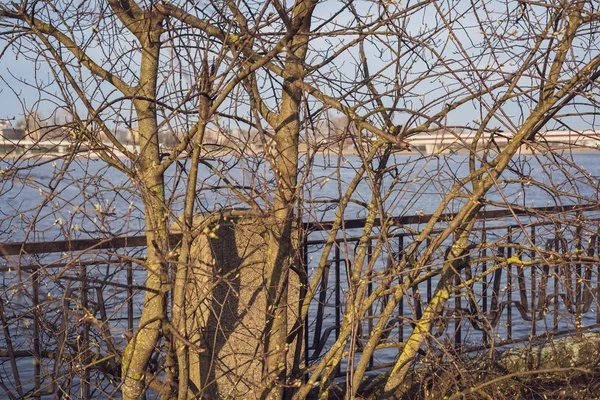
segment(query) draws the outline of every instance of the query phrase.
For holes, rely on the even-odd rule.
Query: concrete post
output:
[[[196,237],[192,246],[190,275],[187,300],[188,328],[191,342],[207,350],[199,354],[190,351],[190,378],[202,391],[204,398],[232,398],[245,399],[260,398],[261,382],[264,359],[264,332],[266,317],[266,247],[270,224],[265,219],[249,218],[233,218],[219,223]],[[298,316],[299,300],[299,278],[296,273],[290,272],[288,290],[289,322],[290,328]],[[289,359],[293,361],[295,343],[290,346]],[[198,226],[202,221],[202,217],[198,217]]]

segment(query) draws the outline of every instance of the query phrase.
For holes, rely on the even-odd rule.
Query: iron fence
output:
[[[117,386],[114,381],[120,374],[120,353],[136,326],[143,302],[145,272],[139,260],[143,260],[145,236],[100,239],[8,244],[0,245],[2,285],[0,290],[0,384],[6,396],[13,398],[77,395],[85,398],[114,395]],[[597,207],[549,207],[524,210],[496,210],[481,213],[471,236],[471,244],[455,274],[452,298],[432,328],[427,345],[430,351],[470,352],[493,346],[509,345],[564,333],[578,333],[600,327],[600,309],[597,298],[600,293],[599,216]],[[325,265],[304,326],[304,362],[308,367],[320,359],[340,335],[346,297],[353,284],[348,280],[365,220],[347,220],[335,243],[331,257]],[[397,357],[399,345],[406,340],[435,292],[440,267],[448,255],[449,239],[444,248],[426,264],[388,321],[377,350],[370,359],[369,368],[375,370],[389,367]],[[377,226],[369,235],[367,265],[371,266],[363,276],[369,295],[384,282],[384,277],[394,274],[394,284],[401,282],[409,271],[397,271],[396,266],[422,225],[429,222],[431,215],[392,218]],[[308,281],[313,276],[322,249],[333,226],[332,222],[304,223],[303,267]],[[356,353],[360,354],[362,345],[367,341],[390,298],[389,290],[384,290],[357,324]],[[454,217],[450,214],[440,218],[439,230]],[[338,370],[341,375],[348,368],[348,359]]]
[[[530,209],[496,210],[481,213],[471,236],[471,244],[455,272],[453,295],[430,333],[427,345],[429,351],[437,352],[468,353],[486,348],[504,346],[565,334],[582,332],[600,327],[600,308],[597,300],[600,289],[599,216],[597,209],[573,206]],[[365,220],[344,221],[344,231],[336,238],[332,256],[324,266],[319,287],[311,303],[311,311],[305,334],[305,363],[311,365],[318,361],[339,337],[341,322],[343,318],[346,294],[353,289],[349,277]],[[422,267],[415,282],[399,301],[394,314],[390,316],[377,350],[370,359],[369,366],[371,370],[387,368],[393,365],[402,343],[406,341],[434,295],[439,273],[453,242],[450,238],[438,254]],[[398,271],[395,267],[421,227],[432,217],[425,215],[389,219],[369,238],[363,285],[367,284],[367,297],[391,274],[395,274],[395,283],[400,284],[410,270]],[[385,291],[356,323],[355,353],[360,355],[363,343],[368,340],[391,295]],[[332,228],[330,223],[308,225],[307,239],[304,244],[304,261],[309,279],[317,266],[319,253],[328,240],[322,236]],[[371,259],[376,243],[383,241],[386,245],[376,261]],[[440,230],[454,215],[440,217]],[[338,370],[339,375],[345,373],[343,363]],[[423,248],[431,243],[427,240]]]

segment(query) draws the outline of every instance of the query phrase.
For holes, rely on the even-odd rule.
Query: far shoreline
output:
[[[600,152],[600,147],[569,146],[559,147],[540,148],[540,145],[533,145],[539,148],[534,148],[531,144],[523,144],[516,155],[529,155],[542,154],[550,152],[555,153],[563,153],[567,152],[571,154]],[[60,152],[56,151],[40,152],[6,152],[0,153],[0,161],[22,158],[25,160],[54,158],[60,160],[72,156],[72,152]],[[457,154],[470,154],[472,150],[464,147],[445,147],[432,152],[427,152],[421,149],[406,149],[392,152],[397,155],[429,157],[436,157]],[[324,157],[340,157],[351,156],[356,157],[361,155],[355,148],[335,149],[327,148],[316,151],[312,150],[308,151],[304,145],[299,152],[299,156],[303,156],[317,154]],[[212,159],[226,156],[238,158],[247,157],[264,157],[264,151],[240,153],[233,149],[221,150],[215,151],[207,151],[203,159]],[[95,150],[83,150],[73,156],[78,159],[85,158],[92,160],[98,160],[103,159]],[[126,154],[114,149],[109,149],[111,153],[119,159],[127,159]],[[189,158],[185,153],[177,158],[181,160]],[[169,154],[169,149],[163,149],[164,154]],[[485,149],[479,148],[476,153],[481,153]],[[492,152],[497,154],[497,150]]]

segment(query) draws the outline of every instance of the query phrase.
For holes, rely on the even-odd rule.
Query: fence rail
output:
[[[119,354],[136,325],[144,290],[144,268],[131,260],[144,258],[145,236],[64,241],[0,244],[2,287],[0,294],[0,387],[11,398],[58,396],[63,394],[87,397],[111,395],[116,389],[111,379],[118,376]],[[433,328],[428,345],[431,350],[462,352],[525,341],[568,332],[580,332],[600,327],[600,292],[599,211],[597,205],[482,211],[472,235],[472,243],[456,275],[453,296]],[[353,284],[348,278],[361,237],[364,220],[345,220],[343,232],[336,238],[332,256],[325,265],[304,329],[304,355],[306,366],[317,362],[340,335],[346,297]],[[406,340],[435,292],[439,269],[449,251],[444,250],[420,271],[420,279],[399,302],[369,363],[371,370],[389,367],[397,356],[399,345]],[[369,272],[365,274],[368,296],[381,285],[384,277],[395,273],[394,282],[399,283],[408,271],[397,271],[395,267],[421,226],[430,221],[431,215],[397,217],[377,224],[367,241]],[[309,280],[313,275],[322,249],[334,222],[304,223],[303,266]],[[356,354],[360,353],[390,298],[389,293],[384,290],[357,325]],[[440,229],[453,218],[453,213],[440,217]],[[349,367],[345,363],[337,370],[341,375]]]

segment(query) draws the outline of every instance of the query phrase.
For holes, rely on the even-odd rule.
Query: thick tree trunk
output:
[[[263,375],[264,384],[266,388],[262,398],[279,399],[284,396],[284,385],[287,379],[288,338],[288,311],[287,296],[289,272],[295,251],[292,241],[295,202],[297,194],[298,162],[298,149],[300,133],[300,111],[302,99],[302,92],[294,83],[303,79],[304,73],[304,62],[308,48],[308,35],[310,28],[311,18],[316,2],[311,0],[298,0],[294,7],[294,25],[300,28],[291,43],[286,59],[281,108],[275,129],[275,157],[273,168],[277,181],[277,186],[273,208],[274,223],[268,239],[266,280],[267,288],[267,318],[265,330],[265,348],[266,360]]]
[[[137,332],[127,346],[122,358],[123,399],[138,399],[143,396],[148,364],[160,337],[163,324],[167,316],[168,271],[165,257],[169,252],[168,229],[169,214],[166,206],[165,197],[164,177],[160,165],[156,106],[155,102],[160,50],[161,19],[148,12],[139,24],[136,34],[142,45],[143,50],[140,71],[139,83],[136,89],[139,99],[133,101],[137,114],[140,139],[139,171],[138,175],[143,198],[146,224],[147,250],[146,268],[147,272],[146,291],[143,308]]]

